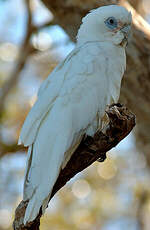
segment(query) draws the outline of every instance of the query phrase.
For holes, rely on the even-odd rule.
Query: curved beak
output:
[[[128,45],[128,37],[130,33],[131,29],[131,26],[130,25],[126,25],[128,26],[123,26],[125,27],[121,28],[121,32],[123,33],[124,37],[120,45],[124,47]]]
[[[125,38],[127,39],[129,35],[131,30],[131,26],[129,25],[125,26],[121,29],[122,34],[123,33]]]

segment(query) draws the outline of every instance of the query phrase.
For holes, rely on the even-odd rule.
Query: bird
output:
[[[83,19],[77,34],[77,41],[74,49],[51,73],[44,81],[41,85],[38,92],[37,99],[35,103],[28,114],[21,131],[18,143],[28,147],[27,161],[26,165],[23,194],[23,200],[28,202],[24,218],[24,224],[31,222],[36,218],[40,210],[44,213],[49,201],[53,187],[59,175],[60,170],[64,168],[85,135],[93,136],[97,130],[101,129],[107,106],[113,103],[117,103],[119,98],[121,83],[126,67],[126,53],[125,49],[127,44],[128,36],[131,30],[132,16],[130,12],[122,6],[116,5],[109,5],[100,7],[90,11]]]

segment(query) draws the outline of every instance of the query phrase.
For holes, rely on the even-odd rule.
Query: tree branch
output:
[[[71,178],[89,166],[94,162],[98,160],[100,161],[104,161],[106,157],[106,152],[117,145],[117,144],[129,134],[135,125],[135,115],[132,113],[125,107],[119,104],[117,104],[109,107],[109,108],[106,112],[109,118],[109,124],[105,128],[105,129],[96,133],[93,138],[88,136],[83,140],[77,149],[74,153],[64,169],[61,171],[52,191],[51,197],[50,199],[54,196],[56,192],[62,188]],[[41,214],[41,209],[38,216],[34,221],[28,223],[25,227],[23,224],[23,220],[26,207],[27,207],[28,201],[22,201],[19,205],[16,210],[14,223],[13,224],[14,230],[39,230]]]
[[[52,26],[57,24],[57,22],[54,18],[52,21],[49,21],[43,24],[36,26],[37,25],[33,25],[33,28],[32,33],[34,33],[38,32],[38,31],[43,29],[49,26]]]
[[[31,1],[27,0],[24,2],[26,3],[27,15],[27,19],[26,34],[24,40],[23,40],[21,48],[19,54],[17,63],[9,78],[4,84],[1,90],[0,95],[0,110],[2,111],[4,104],[5,98],[7,97],[8,93],[14,86],[17,82],[19,77],[19,75],[25,64],[27,56],[28,56],[29,52],[29,43],[32,32],[32,15],[30,7],[30,2]]]
[[[25,152],[27,149],[28,148],[23,146],[16,144],[18,143],[9,144],[11,145],[7,144],[6,144],[2,142],[0,142],[0,157],[1,159],[4,155],[9,154],[15,153],[18,152]]]
[[[26,33],[20,49],[18,59],[17,57],[17,62],[14,69],[13,70],[9,77],[9,78],[4,84],[1,90],[0,91],[0,111],[4,110],[3,109],[5,100],[8,94],[18,81],[20,74],[26,63],[28,56],[32,53],[33,49],[33,48],[30,43],[30,40],[33,33],[35,33],[44,28],[51,25],[55,25],[56,23],[56,21],[54,20],[47,22],[46,23],[39,26],[35,26],[33,23],[32,16],[32,11],[30,7],[30,0],[25,0],[27,13],[27,18]]]
[[[30,41],[32,34],[36,33],[40,30],[46,27],[51,25],[55,25],[57,23],[55,19],[38,26],[35,26],[32,21],[32,12],[30,6],[30,0],[25,0],[25,4],[27,12],[27,18],[26,31],[24,39],[20,48],[19,54],[14,68],[9,77],[9,79],[4,82],[4,84],[0,90],[0,123],[4,114],[4,112],[3,114],[4,108],[5,100],[10,92],[17,83],[19,79],[21,71],[22,71],[27,61],[27,59],[31,54],[33,50],[33,48],[31,44],[30,45]],[[18,146],[17,143],[11,144],[12,145],[7,145],[0,140],[0,158],[9,153],[13,153],[17,151],[25,151],[25,148]],[[1,136],[1,132],[0,134]]]

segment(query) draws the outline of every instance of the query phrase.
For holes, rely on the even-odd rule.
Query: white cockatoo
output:
[[[131,13],[121,6],[113,5],[109,5],[93,10],[83,18],[77,37],[77,43],[75,49],[67,56],[65,60],[58,65],[43,83],[39,89],[37,101],[32,108],[27,117],[22,128],[19,140],[19,144],[23,144],[28,147],[28,155],[24,185],[24,192],[23,201],[29,200],[26,210],[24,220],[24,224],[35,219],[38,214],[41,207],[43,213],[46,208],[54,185],[58,177],[60,170],[64,167],[79,144],[82,138],[85,134],[93,136],[96,131],[101,127],[102,120],[107,106],[118,101],[120,90],[121,81],[126,67],[126,61],[125,48],[131,24]]]

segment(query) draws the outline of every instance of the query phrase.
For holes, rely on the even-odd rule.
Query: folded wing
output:
[[[103,80],[105,72],[105,66],[104,57],[100,54],[100,50],[95,43],[90,43],[76,49],[66,58],[66,60],[57,67],[52,74],[41,87],[37,101],[31,110],[23,126],[20,137],[20,142],[29,147],[28,152],[28,157],[24,187],[24,200],[29,200],[25,215],[24,223],[32,221],[37,215],[41,206],[43,211],[45,210],[53,187],[61,168],[64,163],[64,155],[68,149],[72,154],[71,147],[72,149],[96,118],[99,107],[100,100],[102,102],[101,109],[102,109],[101,114],[103,114],[105,109],[106,104],[104,101],[105,95],[101,92],[101,98],[99,98],[100,91],[103,91],[103,88],[107,87],[107,80]]]

